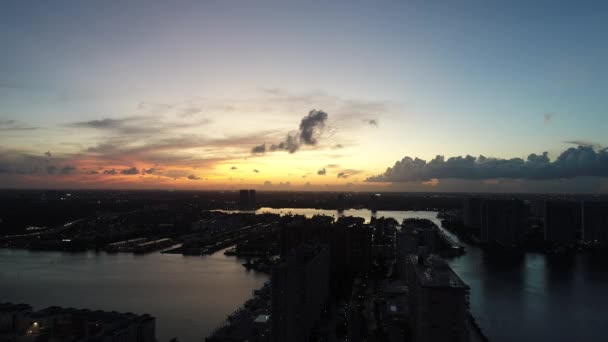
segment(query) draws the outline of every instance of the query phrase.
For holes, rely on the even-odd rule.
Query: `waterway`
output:
[[[42,308],[53,305],[151,314],[157,317],[157,334],[159,341],[165,342],[176,335],[183,342],[199,342],[245,301],[255,289],[260,287],[268,278],[264,275],[244,269],[236,258],[224,256],[222,251],[206,257],[186,257],[179,255],[154,253],[138,256],[129,254],[38,252],[0,249],[0,301],[23,302]],[[448,260],[450,265],[471,288],[470,300],[471,310],[486,335],[494,342],[521,341],[605,341],[605,328],[608,324],[608,262],[587,254],[564,256],[549,256],[531,253],[498,257],[489,255],[475,247],[467,246],[466,255]],[[346,210],[340,213],[334,210],[261,208],[257,213],[265,212],[301,214],[309,217],[316,214],[358,216],[369,221],[373,215],[369,210]],[[440,225],[440,221],[432,211],[377,211],[376,217],[393,217],[399,221],[410,217],[427,218]]]
[[[0,302],[27,303],[39,309],[54,305],[79,308],[96,309],[121,312],[148,313],[156,317],[156,329],[159,342],[167,342],[173,337],[178,337],[181,342],[200,342],[225,320],[226,316],[235,310],[251,296],[253,290],[261,287],[268,277],[253,271],[246,271],[237,258],[224,256],[222,251],[205,257],[196,256],[192,257],[172,254],[151,253],[143,255],[94,253],[33,252],[29,251],[0,249]]]

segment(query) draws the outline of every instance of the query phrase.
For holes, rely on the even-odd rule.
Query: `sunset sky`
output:
[[[91,188],[234,189],[249,187],[264,190],[453,191],[608,192],[608,1],[411,1],[389,2],[355,1],[151,1],[1,1],[0,12],[0,188]]]

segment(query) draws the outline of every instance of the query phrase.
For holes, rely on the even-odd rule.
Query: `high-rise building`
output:
[[[525,231],[527,219],[527,210],[522,200],[511,200],[485,199],[481,205],[481,215],[480,238],[483,243],[497,243],[507,245],[517,244],[521,242]]]
[[[464,198],[463,205],[463,222],[465,226],[475,231],[479,230],[481,226],[481,212],[482,198],[475,196]]]
[[[608,243],[608,201],[584,201],[582,204],[583,230],[583,237],[584,241],[591,242]]]
[[[580,229],[581,225],[581,207],[579,202],[573,201],[551,200],[546,200],[544,207],[544,219],[545,241],[555,243],[569,243],[574,242],[577,238],[577,233]]]
[[[257,209],[256,190],[250,190],[240,190],[239,193],[239,204],[242,210],[243,209]]]
[[[440,341],[447,341],[462,342],[469,341],[469,331],[467,325],[468,295],[469,287],[453,271],[445,261],[435,256],[425,257],[413,255],[409,255],[407,277],[410,293],[409,297],[410,307],[410,328],[413,342]]]
[[[276,342],[290,341],[299,342],[308,342],[314,327],[319,323],[319,319],[329,296],[329,248],[324,245],[303,245],[294,250],[278,265],[272,271],[272,309],[271,318],[272,324],[271,341]]]

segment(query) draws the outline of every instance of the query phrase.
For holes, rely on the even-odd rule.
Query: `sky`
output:
[[[604,1],[87,1],[6,1],[0,7],[0,188],[217,189],[255,188],[262,190],[562,192],[608,193],[608,61],[608,4]]]

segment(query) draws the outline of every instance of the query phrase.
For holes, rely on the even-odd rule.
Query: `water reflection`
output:
[[[173,336],[179,336],[182,341],[198,341],[250,296],[252,289],[260,287],[267,278],[255,272],[245,272],[237,259],[224,257],[221,252],[205,258],[155,254],[136,256],[125,254],[113,255],[89,253],[73,254],[0,250],[0,301],[28,302],[38,307],[58,305],[150,313],[158,317],[159,341],[166,341]],[[608,317],[605,313],[608,303],[608,269],[605,255],[580,254],[576,255],[548,256],[536,253],[516,254],[485,253],[480,249],[468,246],[466,255],[448,261],[452,267],[471,288],[471,309],[483,330],[493,342],[520,341],[600,341],[604,339]],[[346,210],[341,213],[332,210],[263,208],[256,212],[289,213],[310,216],[321,214],[337,217],[341,215],[363,217],[368,223],[374,214],[368,210]],[[425,211],[377,211],[376,217],[393,217],[399,222],[408,217],[427,218],[440,225],[435,212]]]

